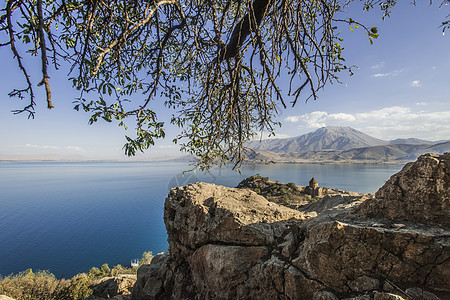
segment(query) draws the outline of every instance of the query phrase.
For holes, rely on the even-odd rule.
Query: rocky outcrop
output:
[[[359,211],[362,216],[372,218],[383,218],[395,221],[405,221],[416,222],[431,225],[440,225],[446,227],[450,227],[450,152],[442,155],[428,154],[422,156],[415,162],[406,164],[400,172],[392,176],[389,180],[376,194],[376,199],[366,202],[360,206]]]
[[[133,299],[376,299],[448,299],[450,294],[450,230],[446,221],[449,217],[448,210],[448,154],[440,156],[428,155],[420,157],[416,163],[408,165],[399,173],[390,179],[374,198],[369,195],[321,199],[327,203],[311,205],[300,211],[277,205],[251,191],[200,183],[172,189],[166,201],[164,217],[169,237],[169,252],[157,255],[150,265],[141,266],[132,295]],[[414,200],[426,207],[421,215],[416,212]],[[413,216],[405,213],[403,209],[412,212]],[[440,210],[431,210],[432,204]],[[399,189],[405,198],[400,198]],[[414,186],[415,181],[422,187]],[[397,208],[388,212],[383,210]],[[419,200],[413,195],[420,195]]]
[[[108,299],[125,300],[131,298],[131,292],[135,284],[137,277],[136,275],[126,274],[120,274],[113,277],[104,277],[100,279],[94,284],[90,287],[94,293],[85,300],[97,300]]]

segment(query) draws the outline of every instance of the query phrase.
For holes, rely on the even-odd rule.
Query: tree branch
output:
[[[126,41],[126,37],[135,31],[142,26],[143,26],[148,23],[151,19],[153,15],[160,6],[170,4],[179,4],[177,0],[162,0],[157,3],[156,3],[155,7],[151,9],[143,20],[128,30],[126,30],[121,34],[120,38],[113,41],[106,49],[102,49],[102,51],[99,55],[97,59],[97,63],[94,69],[92,76],[95,77],[97,73],[105,55],[109,52],[122,41]]]
[[[37,0],[38,22],[38,27],[37,29],[39,37],[39,44],[41,51],[42,73],[43,77],[42,81],[37,86],[45,85],[46,93],[47,104],[47,108],[50,109],[54,108],[51,98],[51,92],[50,85],[48,79],[49,78],[47,70],[47,66],[48,62],[47,59],[45,39],[44,28],[44,23],[42,9],[42,0]]]
[[[235,27],[232,33],[229,41],[227,45],[220,50],[218,57],[218,61],[221,62],[226,59],[234,58],[238,53],[245,40],[252,30],[253,31],[259,27],[271,4],[273,4],[274,0],[254,0],[253,4],[250,5],[250,10],[241,20]]]

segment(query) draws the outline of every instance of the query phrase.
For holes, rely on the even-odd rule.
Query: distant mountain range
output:
[[[364,133],[349,127],[329,127],[321,128],[313,132],[295,138],[275,139],[249,142],[248,146],[256,151],[257,155],[257,159],[270,160],[282,162],[349,162],[372,163],[402,163],[414,160],[420,155],[429,152],[436,153],[450,152],[450,141],[430,141],[412,138],[404,139],[397,139],[388,141],[375,138]]]

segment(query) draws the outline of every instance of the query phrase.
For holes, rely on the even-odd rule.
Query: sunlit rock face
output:
[[[446,227],[450,227],[450,153],[446,153],[442,155],[428,154],[420,156],[416,162],[405,165],[401,171],[390,178],[383,187],[379,189],[374,200],[366,201],[359,209],[362,216],[373,218],[383,218],[395,221],[407,221],[432,225],[438,225]]]
[[[172,189],[166,201],[164,217],[168,234],[169,252],[156,256],[151,264],[140,268],[132,295],[133,299],[342,299],[356,297],[360,299],[405,299],[427,294],[428,299],[444,298],[450,294],[450,237],[448,204],[449,198],[449,154],[421,156],[416,162],[407,165],[387,182],[373,197],[369,195],[347,196],[337,196],[336,201],[327,197],[297,211],[271,202],[249,190],[225,187],[202,183]]]

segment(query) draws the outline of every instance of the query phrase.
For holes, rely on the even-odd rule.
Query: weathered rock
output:
[[[142,266],[138,272],[138,278],[133,291],[133,299],[332,299],[406,299],[405,289],[412,295],[441,296],[450,294],[450,238],[448,204],[448,154],[440,156],[428,155],[420,157],[416,163],[408,165],[388,182],[376,195],[376,200],[369,195],[359,195],[331,199],[327,197],[308,207],[309,212],[301,212],[271,203],[254,192],[200,183],[170,190],[165,206],[165,222],[169,237],[169,253],[156,256],[150,265]],[[418,211],[418,205],[425,207],[421,215]],[[434,204],[439,211],[432,210]]]
[[[91,288],[93,292],[93,296],[104,298],[111,298],[120,295],[130,295],[137,278],[137,275],[125,274],[121,274],[113,277],[106,277],[102,278],[94,284]]]
[[[263,197],[249,190],[223,187],[205,183],[198,183],[184,187],[172,189],[165,203],[164,217],[167,231],[171,233],[169,237],[169,243],[176,242],[193,249],[209,243],[223,243],[245,245],[261,245],[273,243],[275,236],[281,234],[286,224],[279,224],[280,221],[293,220],[306,220],[310,215],[269,202]]]
[[[192,267],[192,273],[197,289],[206,295],[210,295],[214,298],[226,298],[231,299],[236,295],[234,289],[248,280],[248,273],[253,266],[262,261],[264,257],[268,255],[268,248],[260,246],[251,246],[247,247],[241,246],[236,246],[216,245],[211,244],[200,247],[191,257],[189,263]]]
[[[151,263],[146,265],[142,265],[138,270],[137,275],[137,280],[134,286],[132,296],[133,299],[163,299],[164,289],[164,281],[166,276],[170,280],[171,278],[170,274],[166,275],[167,267],[169,264],[170,257],[167,251],[166,253],[160,253],[153,257]]]
[[[334,294],[328,291],[319,291],[315,293],[313,297],[313,300],[339,300]]]
[[[357,292],[364,292],[378,289],[380,284],[379,280],[365,275],[363,275],[348,283],[348,285],[352,291]]]
[[[378,190],[376,194],[376,199],[368,200],[359,207],[359,211],[362,216],[373,218],[382,218],[397,221],[407,221],[433,225],[440,225],[446,227],[450,227],[450,153],[446,153],[442,155],[428,154],[420,156],[416,162],[405,165],[401,171],[390,178],[383,187]]]
[[[414,299],[429,300],[439,300],[441,299],[434,294],[417,287],[413,287],[415,288],[410,288],[406,290],[406,294],[412,298]]]
[[[320,223],[308,230],[307,235],[299,249],[299,256],[293,260],[293,265],[330,287],[342,293],[350,292],[349,285],[353,291],[363,291],[368,287],[367,282],[357,286],[360,277],[371,274],[376,277],[383,278],[412,285],[425,285],[437,289],[447,290],[450,277],[450,243],[447,231],[434,228],[417,230],[413,229],[398,231],[394,229],[378,228],[372,228],[348,222],[332,221]]]
[[[400,295],[384,292],[377,292],[377,290],[374,294],[374,300],[404,300],[406,299],[400,296]]]

